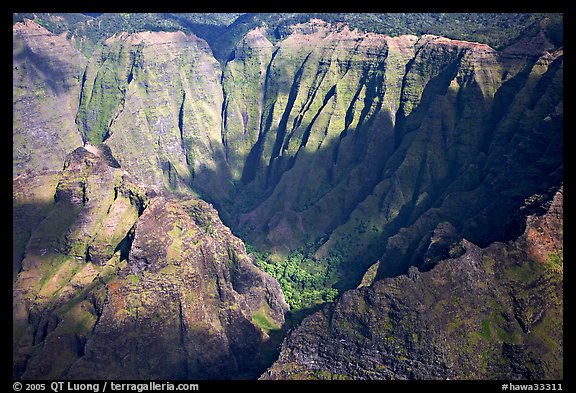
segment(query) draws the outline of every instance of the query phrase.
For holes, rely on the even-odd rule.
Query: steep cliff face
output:
[[[481,244],[510,237],[513,213],[526,197],[558,183],[562,177],[562,49],[555,50],[545,36],[516,44],[500,54],[486,45],[430,36],[391,37],[335,28],[319,20],[292,27],[288,36],[272,45],[262,28],[251,31],[241,40],[222,71],[204,41],[182,33],[143,33],[111,37],[88,64],[78,115],[79,123],[87,138],[108,145],[120,164],[141,181],[184,193],[196,192],[216,204],[226,222],[256,246],[284,254],[310,240],[318,241],[315,257],[321,259],[336,251],[343,259],[339,287],[355,286],[368,265],[380,258],[380,276],[396,275],[419,262],[438,223],[449,220],[456,234]],[[414,256],[406,251],[413,247],[419,250]]]
[[[272,332],[281,328],[287,307],[277,282],[256,267],[239,240],[221,223],[215,210],[206,203],[196,199],[170,199],[134,183],[124,171],[109,166],[105,159],[78,147],[68,158],[53,195],[55,204],[31,235],[27,243],[21,269],[14,283],[14,375],[27,379],[64,378],[254,378],[262,372],[277,343],[269,338]]]
[[[375,35],[365,35],[345,29],[338,33],[320,24],[311,26],[297,26],[292,34],[278,44],[267,78],[263,119],[268,119],[260,131],[259,142],[250,152],[243,171],[243,180],[246,190],[265,192],[266,197],[256,208],[241,217],[239,225],[255,243],[284,250],[295,247],[307,240],[329,235],[337,226],[345,222],[350,214],[369,193],[379,178],[383,162],[394,148],[393,135],[394,113],[388,108],[398,108],[404,67],[413,54],[416,37],[389,38]]]
[[[198,38],[179,33],[142,33],[131,35],[124,33],[109,38],[99,52],[92,56],[87,68],[78,113],[79,126],[86,138],[94,143],[105,141],[123,168],[133,174],[139,181],[177,191],[188,192],[194,181],[207,186],[214,184],[210,189],[226,191],[227,187],[224,155],[222,143],[220,114],[222,105],[221,71],[219,63],[214,59],[206,43]],[[212,176],[217,171],[225,171],[222,177]]]
[[[499,67],[505,78],[496,84],[494,95],[483,100],[476,99],[480,94],[479,83],[472,81],[469,89],[459,88],[455,106],[444,106],[450,115],[440,121],[442,133],[436,133],[432,140],[420,131],[434,129],[427,126],[434,118],[425,118],[405,154],[404,167],[409,158],[426,157],[422,164],[422,176],[419,180],[417,199],[412,201],[414,208],[407,211],[407,226],[388,239],[380,268],[380,276],[389,276],[403,271],[407,263],[421,266],[419,261],[430,246],[434,230],[439,223],[447,221],[456,229],[452,235],[465,237],[478,244],[484,246],[497,239],[512,239],[523,232],[523,218],[514,213],[532,193],[540,193],[560,183],[563,177],[563,147],[562,49],[552,53],[545,52],[542,56],[524,57],[521,63],[504,53],[498,55]],[[422,143],[419,155],[412,156],[418,140]],[[442,134],[447,129],[459,118],[452,133]],[[438,168],[443,168],[444,175],[439,176]],[[506,74],[507,70],[514,72],[515,76]],[[410,123],[409,115],[406,119],[406,128]],[[477,65],[476,69],[486,69]]]
[[[279,360],[263,375],[263,379],[550,379],[563,379],[563,283],[562,189],[557,192],[545,215],[529,217],[526,232],[516,240],[507,244],[494,243],[485,249],[464,240],[453,247],[461,256],[442,261],[431,271],[422,274],[412,267],[407,275],[378,281],[368,287],[346,292],[339,300],[304,320],[300,326],[289,334],[283,345]]]
[[[222,70],[205,41],[183,33],[122,33],[108,39],[90,58],[81,79],[76,120],[83,139],[96,144],[104,143],[121,166],[141,182],[185,194],[196,193],[215,204],[226,223],[257,247],[284,254],[311,240],[318,243],[314,255],[318,260],[337,253],[343,261],[337,286],[344,288],[356,285],[369,264],[381,259],[379,277],[400,274],[423,258],[437,224],[449,220],[456,236],[463,236],[481,245],[508,237],[516,223],[511,218],[525,198],[562,181],[562,77],[563,53],[542,33],[498,52],[483,44],[452,40],[431,35],[391,37],[331,26],[319,20],[291,27],[286,37],[273,44],[263,28],[251,31],[240,41]],[[21,35],[28,38],[33,23],[29,22]],[[42,154],[26,148],[27,153],[39,160]],[[34,135],[29,127],[22,133]],[[79,75],[76,69],[66,75]]]
[[[275,378],[560,378],[562,374],[562,253],[556,235],[561,229],[561,214],[529,219],[546,195],[563,181],[563,49],[548,37],[545,25],[501,52],[482,44],[429,35],[389,37],[314,20],[284,28],[278,37],[262,26],[245,34],[223,65],[217,62],[205,40],[180,32],[120,33],[106,39],[86,60],[64,35],[57,36],[31,22],[14,24],[14,179],[13,183],[14,375],[24,378],[257,378],[270,363],[287,308],[277,282],[259,270],[221,219],[248,243],[271,253],[271,265],[305,244],[302,273],[327,276],[315,281],[344,290],[363,285],[310,317],[287,338],[281,358],[264,377]]]
[[[82,140],[75,124],[74,120],[77,109],[82,76],[87,60],[79,51],[75,49],[65,35],[55,35],[35,23],[28,22],[13,24],[13,175],[17,176],[26,170],[60,170],[67,154],[77,147],[82,145]]]

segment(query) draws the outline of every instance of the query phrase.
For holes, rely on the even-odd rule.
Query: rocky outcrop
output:
[[[495,243],[486,248],[480,248],[465,240],[456,245],[464,249],[464,254],[456,258],[444,260],[429,272],[421,273],[412,267],[407,275],[377,281],[370,286],[344,293],[340,299],[307,318],[286,338],[278,361],[263,375],[261,379],[563,379],[563,310],[562,193],[560,189],[545,215],[529,217],[525,234],[509,244]]]
[[[274,349],[268,345],[270,331],[282,327],[286,307],[278,283],[255,266],[251,258],[246,255],[243,245],[218,219],[217,213],[204,202],[195,199],[173,200],[156,197],[137,222],[126,270],[119,271],[120,278],[109,284],[107,302],[95,328],[93,337],[86,344],[84,356],[72,366],[67,375],[72,378],[127,378],[141,379],[160,378],[164,379],[185,378],[209,379],[252,378],[262,370],[264,353]]]
[[[71,153],[65,163],[63,173],[59,181],[54,198],[59,205],[78,213],[65,235],[64,240],[57,247],[58,252],[101,265],[106,263],[119,248],[120,243],[124,240],[149,201],[149,196],[144,189],[137,186],[129,180],[129,175],[123,170],[109,166],[106,160],[101,157],[102,153],[96,149],[93,154],[84,148],[78,148]]]
[[[287,307],[277,281],[257,268],[240,241],[220,222],[217,212],[205,202],[194,198],[178,199],[158,195],[152,190],[135,183],[126,172],[110,166],[97,149],[78,148],[70,154],[53,193],[54,205],[28,239],[21,270],[14,283],[14,377],[29,379],[64,378],[78,379],[113,378],[121,379],[224,378],[254,378],[262,373],[278,345],[273,333],[281,329]]]

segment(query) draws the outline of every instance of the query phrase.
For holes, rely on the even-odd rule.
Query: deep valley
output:
[[[496,48],[481,42],[427,34],[385,35],[315,18],[273,26],[270,17],[213,15],[220,39],[204,25],[188,24],[194,33],[173,28],[114,32],[94,42],[86,32],[112,20],[110,16],[65,18],[56,14],[13,22],[13,375],[19,379],[563,379],[563,76],[562,15],[529,18],[516,37]],[[165,17],[166,27],[180,19]]]

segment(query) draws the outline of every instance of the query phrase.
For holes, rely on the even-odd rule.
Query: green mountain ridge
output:
[[[464,236],[482,244],[507,236],[509,223],[494,221],[492,213],[482,211],[499,192],[510,193],[505,202],[489,208],[509,211],[498,216],[506,220],[525,198],[560,181],[561,163],[559,134],[540,130],[561,126],[561,117],[555,113],[547,123],[537,123],[562,107],[558,89],[561,79],[562,49],[537,57],[516,54],[514,45],[501,54],[483,45],[428,36],[390,38],[347,30],[335,32],[321,21],[302,25],[274,47],[258,28],[245,36],[222,72],[205,42],[180,33],[141,33],[111,37],[86,69],[77,120],[85,139],[98,145],[103,139],[122,167],[143,182],[186,194],[190,188],[216,205],[224,221],[254,246],[285,255],[310,239],[326,239],[313,257],[326,258],[332,249],[341,253],[344,264],[360,266],[353,281],[385,251],[383,241],[427,212],[447,216]],[[537,174],[532,180],[501,173],[502,157],[507,157],[509,170],[522,171],[529,162],[541,161],[538,172],[553,174],[544,185]],[[506,144],[511,137],[523,139],[538,138],[540,143],[550,145],[548,151],[523,149],[524,144]],[[447,195],[462,197],[471,206],[464,215]],[[398,274],[407,268],[382,264],[383,274]],[[535,104],[543,94],[537,112],[526,108],[526,95]],[[524,131],[510,127],[523,117]],[[535,45],[553,49],[553,43],[536,41]],[[545,75],[550,84],[535,82]],[[510,105],[505,111],[499,103],[503,100]],[[433,230],[435,220],[424,225]],[[339,287],[349,287],[354,282],[345,282]]]
[[[205,40],[173,26],[152,32],[137,24],[133,33],[119,31],[93,41],[76,30],[58,35],[31,21],[14,23],[14,102],[14,235],[13,275],[19,289],[15,292],[15,376],[30,378],[42,376],[103,377],[115,371],[116,363],[94,369],[94,362],[105,361],[110,338],[131,324],[138,333],[126,338],[126,346],[138,346],[139,339],[157,334],[142,325],[154,319],[170,338],[151,349],[127,354],[130,365],[142,370],[131,377],[255,378],[271,363],[287,309],[276,281],[245,278],[241,271],[257,271],[256,262],[277,277],[292,308],[312,308],[363,282],[367,292],[417,268],[458,280],[463,272],[435,265],[469,248],[457,245],[463,239],[489,250],[494,241],[513,241],[524,233],[531,209],[522,207],[534,194],[552,196],[563,180],[563,52],[558,15],[526,15],[518,19],[523,31],[498,50],[482,43],[457,40],[430,34],[393,36],[359,30],[340,24],[298,15],[247,14],[226,17],[186,15],[165,19],[152,15],[111,15],[95,18],[79,17],[76,27],[119,18],[128,25],[136,20],[186,24],[194,32],[197,24],[218,26]],[[547,366],[535,374],[505,368],[423,373],[396,373],[389,358],[377,360],[387,371],[373,373],[365,364],[360,374],[328,365],[293,374],[284,354],[268,377],[436,378],[558,375],[560,355],[547,355]],[[215,266],[217,286],[195,288],[206,299],[219,298],[211,309],[196,310],[194,301],[182,300],[197,267]],[[183,348],[192,348],[200,338],[191,333],[198,322],[213,336],[214,358],[193,359],[190,351],[178,352],[172,344],[184,339]],[[507,340],[493,333],[470,351],[498,351],[502,342],[518,353],[531,353],[536,341]],[[202,257],[190,247],[197,242],[175,222],[184,218],[194,221],[211,240]],[[218,243],[233,236],[220,220],[254,249],[255,262],[236,262],[250,260],[234,239],[233,254]],[[61,330],[69,334],[61,360],[47,372]],[[42,21],[70,26],[72,16],[36,15]],[[200,219],[197,197],[211,203],[217,211]],[[233,359],[209,375],[205,370],[227,352]],[[317,318],[356,295],[354,290],[310,318]],[[498,294],[509,284],[490,274],[482,276],[493,281]],[[508,269],[506,256],[489,253],[501,269]],[[237,347],[242,333],[252,337],[244,350]],[[155,280],[171,289],[152,295]],[[243,293],[242,279],[254,286],[250,295]],[[158,356],[163,350],[173,354],[167,364]],[[83,325],[69,326],[71,312]],[[167,301],[170,317],[156,306]],[[273,298],[260,295],[273,287]],[[196,311],[183,315],[183,304]],[[423,24],[430,14],[414,17]],[[232,317],[241,327],[227,326]],[[508,303],[498,305],[511,315]],[[85,287],[73,296],[69,289]],[[439,336],[426,336],[432,344]],[[295,336],[284,347],[301,339]]]
[[[511,216],[525,198],[558,182],[561,176],[560,134],[540,131],[540,127],[560,129],[561,121],[561,95],[556,94],[561,81],[562,49],[557,50],[544,32],[524,38],[500,53],[484,45],[427,36],[403,36],[394,38],[348,30],[337,31],[322,21],[293,26],[294,34],[273,46],[261,29],[252,30],[237,46],[223,71],[204,41],[180,32],[121,34],[111,37],[89,59],[81,76],[76,74],[80,92],[63,89],[58,94],[80,97],[75,120],[85,141],[106,146],[121,166],[141,182],[181,193],[193,191],[216,205],[224,222],[257,248],[284,255],[310,241],[322,243],[313,253],[314,259],[342,258],[347,281],[337,278],[334,284],[343,289],[356,285],[367,267],[381,257],[386,249],[391,262],[381,265],[381,276],[398,274],[407,270],[406,251],[385,246],[385,238],[393,246],[395,233],[419,219],[418,231],[403,235],[400,246],[424,248],[433,228],[447,216],[460,234],[481,245],[508,236]],[[500,166],[522,172],[529,162],[542,161],[532,179],[502,173]],[[483,211],[501,191],[511,195],[493,207],[504,222],[495,221],[492,213]],[[25,140],[34,128],[28,127],[22,133],[14,131],[24,142],[15,144],[15,152],[29,153]],[[550,145],[549,150],[522,151],[533,138]],[[528,140],[524,144],[507,145],[511,137]],[[522,118],[523,132],[510,126]],[[526,99],[537,105],[538,112],[526,107]],[[543,184],[544,173],[556,173]],[[470,209],[462,211],[461,203],[469,203]],[[61,44],[73,52],[67,40]],[[421,251],[410,259],[423,257]],[[32,68],[39,62],[31,58]],[[442,105],[434,105],[441,96]]]

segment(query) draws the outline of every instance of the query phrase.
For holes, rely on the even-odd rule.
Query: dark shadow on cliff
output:
[[[28,46],[24,46],[20,51],[14,54],[14,59],[21,63],[25,63],[29,66],[27,71],[30,72],[46,84],[54,95],[58,95],[66,92],[72,87],[65,81],[73,76],[69,72],[69,64],[58,60],[54,57],[43,56],[43,55],[33,52]],[[45,75],[39,75],[38,72],[39,72]]]
[[[254,28],[254,20],[257,14],[251,13],[246,13],[239,16],[232,24],[228,26],[209,24],[195,23],[190,21],[175,14],[164,13],[165,18],[176,20],[182,26],[190,30],[195,35],[205,40],[209,45],[215,57],[221,64],[225,63],[239,40],[252,28]]]
[[[298,327],[305,318],[322,309],[327,303],[322,304],[318,304],[312,307],[295,310],[291,310],[285,313],[285,322],[281,329],[275,329],[268,332],[270,339],[261,346],[261,350],[263,362],[262,361],[263,366],[258,376],[263,374],[278,358],[285,338],[292,330]]]
[[[14,204],[12,210],[12,226],[13,280],[21,269],[21,263],[24,258],[26,246],[33,232],[40,222],[49,214],[53,207],[53,203],[47,202],[37,202],[33,203]]]
[[[454,225],[459,236],[481,246],[497,241],[507,241],[516,237],[524,230],[523,218],[516,213],[527,198],[536,193],[545,193],[563,180],[562,114],[526,122],[539,101],[541,113],[552,113],[562,96],[549,91],[551,82],[561,69],[559,61],[554,62],[536,87],[528,109],[513,103],[515,97],[526,85],[533,62],[527,62],[523,71],[502,85],[492,101],[486,99],[474,79],[461,87],[457,97],[454,130],[428,128],[439,99],[445,96],[457,70],[458,58],[425,86],[421,101],[407,118],[399,118],[392,135],[385,139],[374,141],[368,122],[353,130],[346,130],[355,138],[325,141],[317,151],[302,149],[293,157],[279,157],[274,166],[284,171],[276,171],[273,187],[260,190],[261,181],[246,182],[228,202],[211,200],[221,213],[222,220],[243,239],[265,251],[275,251],[276,245],[263,241],[269,234],[271,220],[287,220],[292,229],[296,228],[295,216],[322,218],[308,214],[318,208],[322,200],[335,191],[344,192],[351,201],[348,206],[330,204],[324,214],[337,218],[332,224],[323,226],[323,233],[314,233],[314,225],[299,241],[304,242],[328,235],[351,218],[351,214],[382,181],[394,181],[399,169],[408,162],[413,161],[412,169],[403,168],[405,176],[414,174],[415,180],[398,179],[403,193],[408,186],[409,191],[397,214],[356,258],[354,262],[344,266],[347,277],[334,285],[342,290],[353,288],[360,280],[367,267],[377,260],[381,260],[379,278],[406,274],[409,266],[420,266],[435,227],[441,222],[447,221]],[[306,182],[300,181],[304,177],[321,181],[329,179],[326,190],[301,209],[296,209],[297,202],[286,207],[281,204],[291,193],[308,191]],[[359,188],[352,190],[340,187],[354,169],[365,166]],[[430,179],[429,167],[438,162],[448,167],[447,174]],[[379,211],[386,212],[385,197],[400,188],[394,186],[380,195]],[[240,222],[239,217],[250,212],[258,216],[247,225]],[[475,119],[480,125],[467,125],[473,111],[482,111]],[[438,146],[426,141],[441,132],[442,140]],[[366,155],[369,148],[381,150],[380,157]],[[392,128],[392,124],[383,122],[375,128],[380,131]],[[343,161],[342,146],[352,158],[340,167]],[[263,174],[269,173],[269,165],[253,170]],[[299,245],[287,239],[288,249],[294,249]],[[242,208],[239,200],[247,200],[248,209]],[[401,247],[389,242],[390,237],[401,243]],[[420,151],[413,144],[414,140],[420,140]],[[207,177],[221,176],[216,170]],[[339,168],[340,175],[334,176],[334,168]],[[291,200],[302,200],[300,194]],[[506,126],[504,119],[515,126]],[[350,140],[365,140],[355,144]],[[294,171],[301,175],[295,179]],[[340,162],[332,162],[334,156]],[[478,145],[470,144],[477,139]]]

